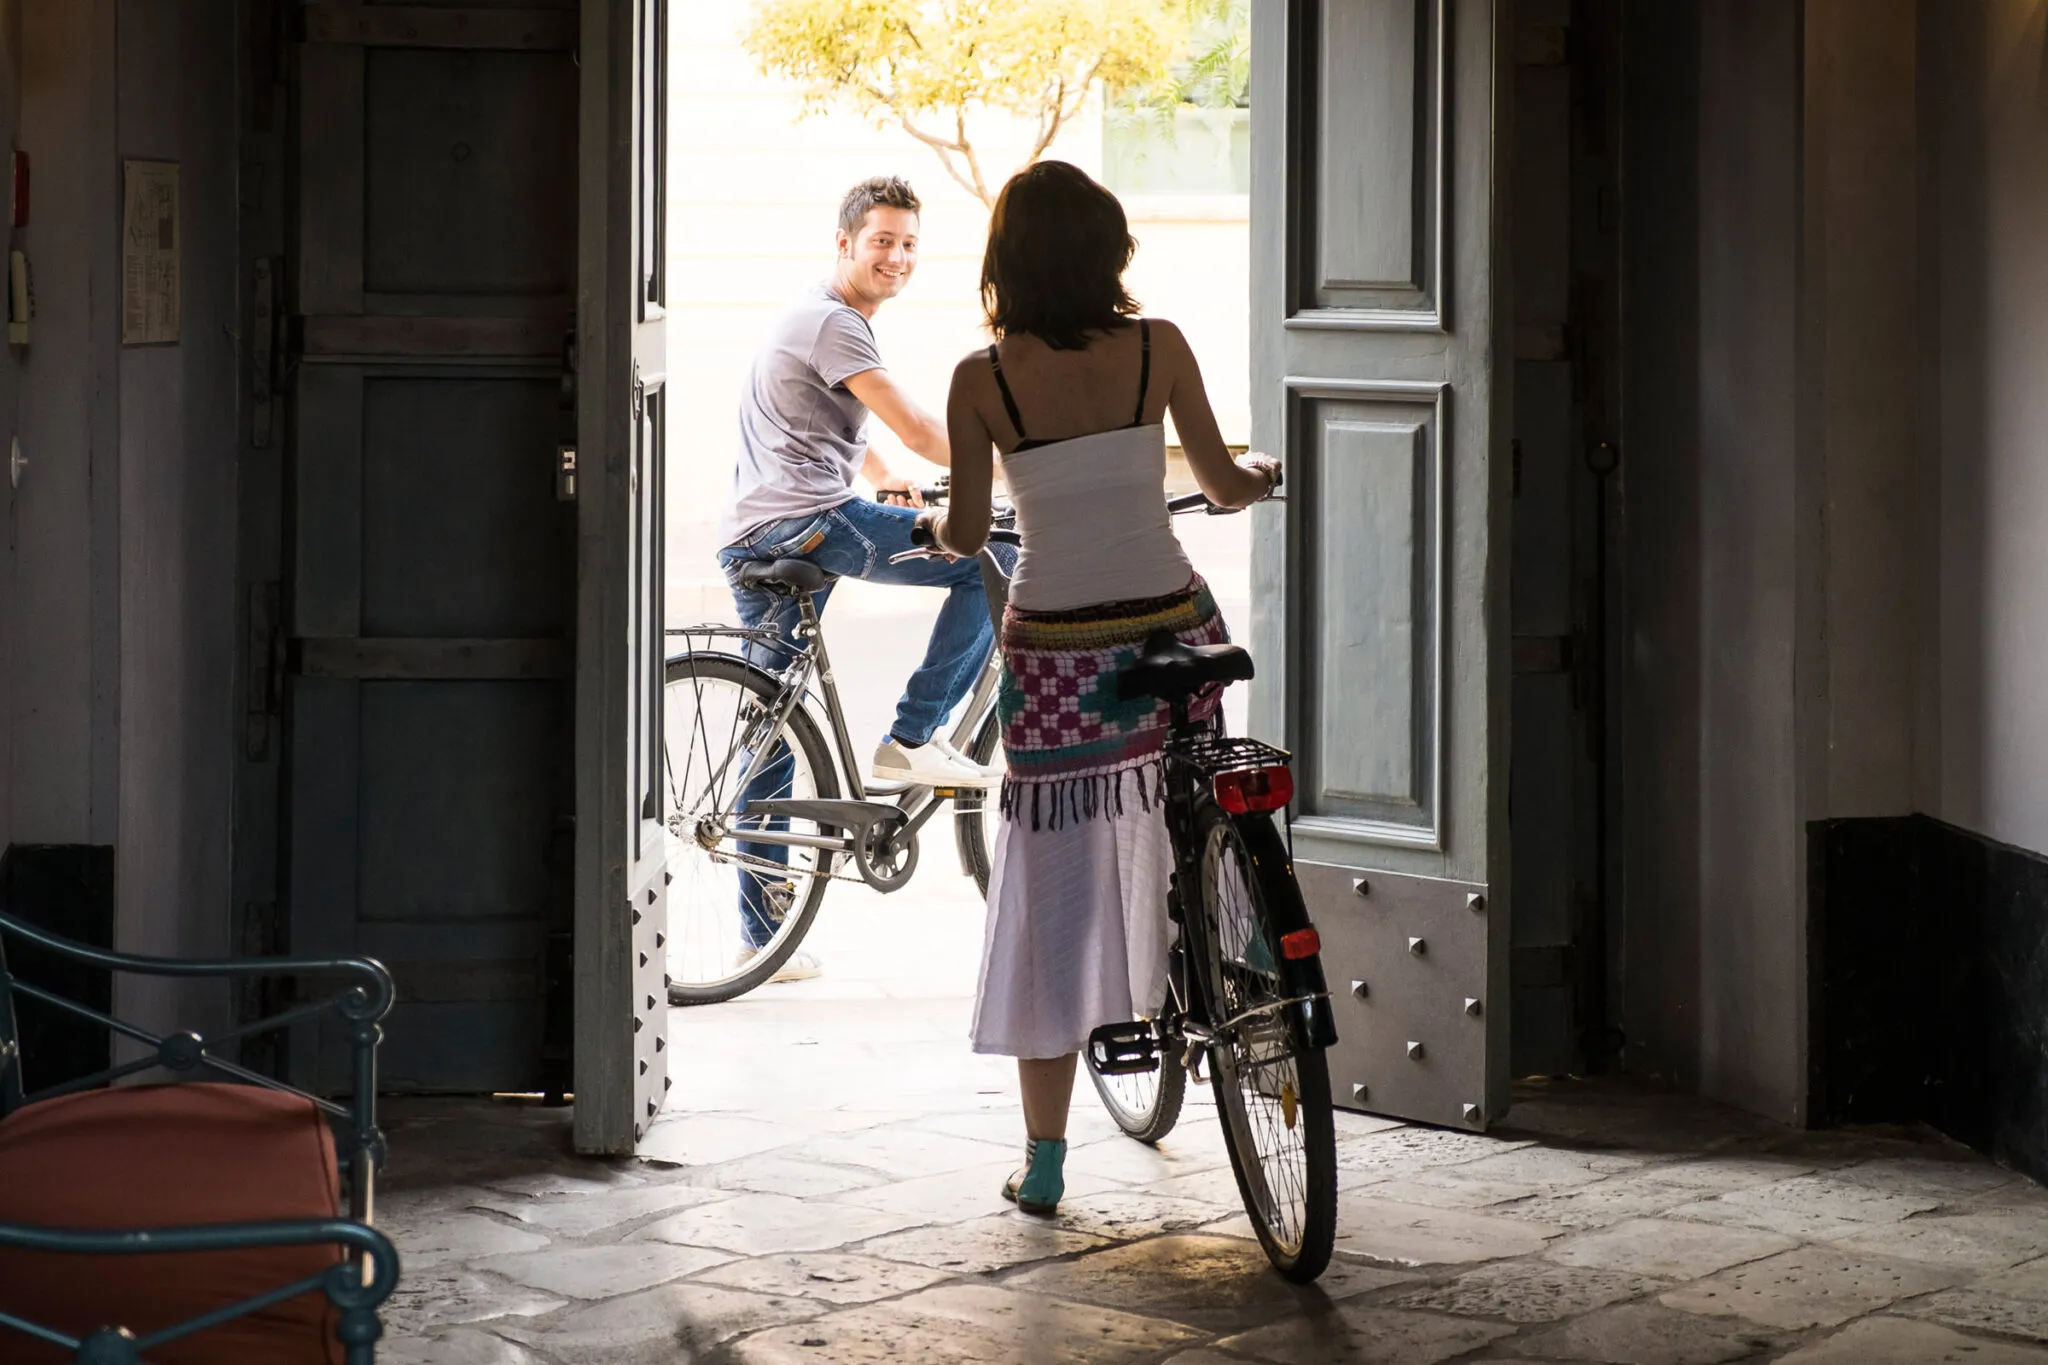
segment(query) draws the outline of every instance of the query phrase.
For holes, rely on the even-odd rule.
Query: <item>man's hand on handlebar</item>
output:
[[[927,504],[922,490],[915,484],[902,476],[893,476],[876,486],[875,492],[876,500],[887,505],[921,508]]]

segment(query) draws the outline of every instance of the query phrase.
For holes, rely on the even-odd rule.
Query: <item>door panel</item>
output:
[[[577,826],[576,937],[576,1146],[588,1153],[630,1153],[659,1111],[667,1093],[665,948],[668,835],[661,821],[664,636],[662,479],[665,395],[666,0],[591,0],[583,6],[578,349],[579,522],[583,550],[578,577],[577,710],[578,794],[585,817]]]
[[[1489,0],[1262,0],[1254,9],[1253,444],[1280,453],[1288,466],[1287,502],[1255,513],[1253,726],[1294,750],[1303,780],[1294,829],[1302,886],[1323,933],[1341,1040],[1330,1056],[1337,1102],[1382,1113],[1477,1129],[1504,1114],[1508,1097],[1506,780],[1509,665],[1506,609],[1510,366],[1500,360],[1507,319],[1496,315],[1507,129],[1499,107],[1502,7]]]
[[[283,835],[290,950],[305,954],[371,953],[392,967],[400,1001],[387,1026],[381,1078],[389,1088],[462,1092],[566,1090],[566,1032],[549,1044],[548,953],[565,949],[572,911],[564,832],[574,815],[571,672],[575,509],[556,500],[555,451],[564,423],[561,359],[575,259],[572,207],[576,74],[565,5],[457,22],[394,22],[381,5],[307,6],[294,59],[294,361],[286,510],[287,793]],[[341,1038],[296,1040],[293,1071],[316,1087],[346,1079]]]

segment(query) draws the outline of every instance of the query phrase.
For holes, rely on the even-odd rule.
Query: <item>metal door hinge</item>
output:
[[[643,420],[645,409],[645,386],[638,359],[633,362],[631,380],[631,412],[633,420],[637,423]]]

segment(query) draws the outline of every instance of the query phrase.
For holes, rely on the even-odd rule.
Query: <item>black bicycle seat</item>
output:
[[[831,575],[817,565],[806,560],[788,558],[771,561],[752,561],[739,568],[738,579],[741,587],[754,590],[764,590],[786,595],[814,593],[824,588],[831,580]]]
[[[1170,702],[1186,700],[1209,685],[1249,680],[1255,675],[1253,661],[1246,649],[1230,644],[1191,646],[1180,641],[1172,632],[1163,629],[1153,633],[1146,641],[1142,655],[1118,673],[1118,695],[1121,700],[1150,697]]]

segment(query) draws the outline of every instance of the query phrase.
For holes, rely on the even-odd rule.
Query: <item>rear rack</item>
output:
[[[1169,739],[1167,749],[1174,756],[1197,767],[1209,775],[1288,764],[1292,756],[1286,751],[1253,739],[1204,734],[1186,738]]]

